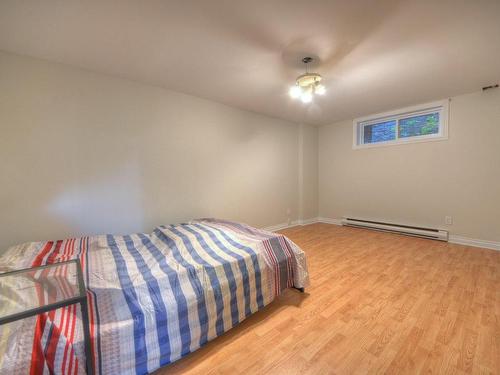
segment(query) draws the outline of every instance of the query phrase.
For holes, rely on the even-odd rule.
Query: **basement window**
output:
[[[447,122],[448,124],[448,100],[446,100],[402,109],[355,119],[353,123],[353,149],[409,143],[440,140],[447,139],[448,135]]]

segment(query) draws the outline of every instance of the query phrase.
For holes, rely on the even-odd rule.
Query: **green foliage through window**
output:
[[[399,121],[398,134],[399,138],[403,138],[435,134],[439,133],[439,112],[435,112],[437,113],[433,113],[422,115],[401,119]]]

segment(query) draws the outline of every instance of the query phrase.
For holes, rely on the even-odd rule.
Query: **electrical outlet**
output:
[[[451,225],[453,224],[453,220],[451,216],[445,216],[445,224],[447,225]]]

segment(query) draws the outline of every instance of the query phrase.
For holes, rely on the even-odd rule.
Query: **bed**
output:
[[[0,256],[0,272],[36,266],[78,258],[82,265],[89,307],[92,361],[97,374],[146,374],[171,363],[194,351],[238,324],[247,317],[270,303],[287,288],[303,289],[308,286],[309,280],[304,252],[285,236],[257,229],[244,224],[214,219],[200,219],[189,223],[156,227],[150,235],[141,233],[123,236],[105,235],[44,242],[28,243],[12,247]],[[61,308],[54,314],[29,318],[5,325],[0,328],[0,373],[42,373],[85,374],[85,360],[82,325],[79,308]]]

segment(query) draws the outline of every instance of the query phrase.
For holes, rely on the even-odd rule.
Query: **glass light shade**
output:
[[[310,103],[312,100],[312,93],[310,92],[304,92],[301,96],[301,101],[304,103]]]
[[[315,94],[322,95],[324,95],[326,93],[326,89],[324,85],[320,84],[315,87]]]
[[[301,86],[295,85],[291,87],[289,91],[289,95],[293,98],[298,98],[301,96],[302,92]]]

